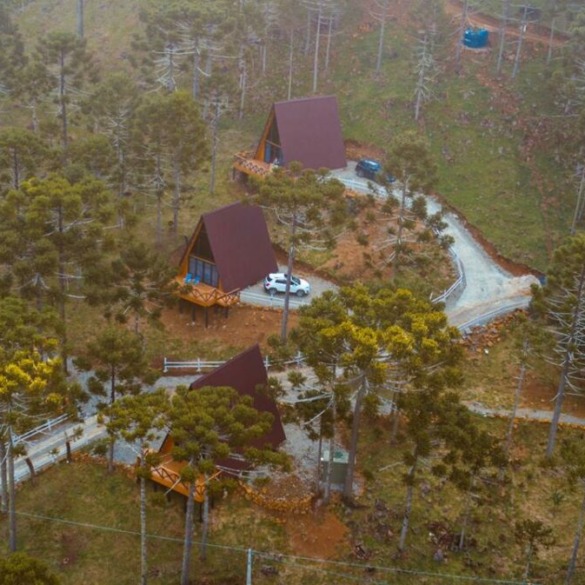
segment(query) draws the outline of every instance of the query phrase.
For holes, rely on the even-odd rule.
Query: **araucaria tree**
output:
[[[135,395],[141,392],[143,384],[153,384],[159,375],[149,367],[143,342],[137,335],[119,326],[110,326],[105,329],[92,341],[88,345],[85,355],[76,359],[76,365],[86,371],[93,370],[94,373],[88,382],[90,392],[97,396],[107,398],[97,407],[112,406],[119,395]],[[109,443],[108,458],[108,471],[113,472],[114,445],[113,435]]]
[[[206,387],[196,390],[191,390],[184,386],[178,387],[172,398],[169,422],[174,444],[172,455],[175,460],[186,462],[181,473],[181,480],[189,486],[186,509],[184,547],[180,585],[186,585],[190,583],[189,575],[193,537],[193,519],[195,486],[198,479],[203,482],[204,491],[203,533],[201,539],[201,557],[205,559],[209,504],[208,495],[209,489],[208,482],[217,462],[228,457],[233,451],[240,450],[249,461],[274,460],[274,454],[268,450],[251,449],[250,441],[267,433],[271,426],[273,418],[270,413],[261,413],[254,408],[250,397],[242,397],[231,387]]]
[[[281,333],[281,341],[285,342],[287,337],[290,282],[295,256],[300,246],[309,246],[324,249],[333,242],[333,230],[345,220],[344,184],[335,179],[329,178],[327,171],[304,170],[300,164],[293,162],[286,168],[277,168],[269,175],[258,183],[258,192],[256,199],[260,205],[272,211],[278,223],[283,224],[287,230],[283,245],[288,251],[287,279]]]
[[[431,155],[428,143],[425,138],[414,131],[406,131],[395,138],[391,143],[384,166],[386,173],[393,176],[397,179],[400,191],[398,225],[393,256],[393,277],[398,275],[403,255],[408,251],[405,242],[405,231],[413,227],[409,216],[411,212],[407,203],[412,200],[412,211],[423,208],[426,217],[426,205],[420,194],[429,194],[437,180],[437,167]]]
[[[67,388],[59,360],[49,358],[57,346],[57,340],[51,335],[57,321],[56,316],[30,309],[23,300],[10,297],[0,299],[0,452],[2,456],[2,504],[8,503],[9,550],[13,553],[17,548],[14,461],[16,456],[23,453],[23,445],[18,442],[18,436],[38,425],[39,419],[48,418],[64,406]],[[74,406],[76,400],[70,400],[69,405]]]
[[[577,566],[578,553],[585,524],[585,455],[584,438],[582,435],[578,440],[566,441],[562,444],[561,452],[570,480],[579,486],[581,490],[582,499],[577,518],[577,523],[571,557],[565,578],[564,585],[571,585]]]
[[[141,562],[141,585],[147,585],[148,577],[146,490],[146,482],[150,478],[152,469],[158,462],[158,454],[152,449],[152,445],[166,427],[168,423],[168,411],[170,403],[166,390],[161,389],[154,392],[125,396],[105,409],[104,413],[108,419],[107,428],[112,441],[121,438],[137,449],[139,462],[136,469],[140,487]]]
[[[416,297],[408,290],[391,288],[372,290],[358,283],[352,287],[345,287],[335,294],[331,293],[302,309],[299,324],[294,336],[310,365],[321,367],[341,366],[339,374],[354,386],[352,426],[344,496],[348,499],[352,498],[359,434],[359,427],[364,401],[368,395],[375,397],[378,390],[386,386],[397,387],[417,394],[432,387],[437,393],[460,382],[458,367],[461,352],[457,343],[458,331],[448,326],[445,314],[426,301]]]
[[[46,68],[53,83],[53,88],[56,92],[61,126],[61,138],[64,155],[64,160],[67,160],[67,151],[69,143],[69,108],[72,96],[83,87],[83,83],[88,79],[94,81],[96,77],[96,70],[90,54],[86,48],[86,41],[71,33],[59,32],[53,32],[39,41],[36,55],[37,61]]]
[[[133,150],[141,162],[141,173],[145,187],[154,192],[156,203],[156,223],[157,237],[161,237],[165,193],[168,187],[172,188],[173,193],[171,205],[172,211],[172,220],[170,224],[173,234],[177,232],[181,205],[185,197],[185,177],[199,170],[209,158],[209,153],[204,124],[200,116],[199,109],[191,95],[182,91],[161,95],[153,95],[136,110],[131,133]]]
[[[89,304],[104,305],[104,316],[108,319],[113,319],[119,323],[133,323],[134,332],[138,334],[141,321],[157,323],[164,307],[174,302],[176,284],[173,279],[176,272],[159,254],[144,243],[125,240],[121,245],[120,255],[104,265],[96,265],[88,270],[84,291]]]
[[[63,364],[66,368],[67,344],[67,318],[66,309],[68,298],[83,298],[81,285],[86,267],[95,265],[103,255],[111,239],[103,229],[115,212],[112,195],[100,181],[88,179],[73,183],[61,176],[51,175],[45,179],[34,178],[24,182],[19,190],[10,191],[4,200],[0,201],[0,257],[3,262],[5,272],[14,279],[23,296],[34,299],[40,307],[49,301],[57,306],[62,322],[61,336]]]
[[[563,245],[556,250],[544,287],[533,287],[533,308],[555,338],[553,362],[559,369],[559,381],[557,387],[551,424],[547,444],[546,455],[549,459],[553,454],[564,398],[569,390],[578,390],[578,380],[585,364],[585,234],[572,237]]]

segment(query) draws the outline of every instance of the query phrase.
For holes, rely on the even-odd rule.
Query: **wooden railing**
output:
[[[271,164],[258,160],[254,159],[252,153],[246,152],[240,152],[235,155],[234,158],[233,168],[247,175],[265,176],[271,172],[272,168]]]
[[[186,301],[205,307],[209,307],[217,305],[224,307],[229,307],[238,303],[240,299],[240,290],[236,289],[226,292],[205,283],[185,284],[184,280],[179,276],[176,280],[179,285],[179,296]]]

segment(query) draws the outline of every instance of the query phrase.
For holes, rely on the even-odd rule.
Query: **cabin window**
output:
[[[198,257],[191,256],[189,259],[189,271],[195,278],[198,282],[202,282],[217,288],[219,283],[219,276],[215,264],[206,261]]]
[[[213,261],[213,256],[207,233],[204,224],[200,231],[193,248],[192,253],[197,257],[209,261]]]

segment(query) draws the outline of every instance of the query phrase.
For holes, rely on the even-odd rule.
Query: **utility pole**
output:
[[[518,41],[514,65],[511,77],[515,78],[519,68],[520,57],[521,51],[522,46],[527,27],[527,22],[528,6],[524,5],[522,8],[522,18],[520,24],[520,33]]]
[[[505,39],[510,6],[510,0],[503,0],[503,7],[500,30],[500,40],[498,56],[496,71],[499,74],[501,70],[502,63],[505,43]]]
[[[252,566],[253,552],[251,548],[249,548],[247,552],[247,564],[246,581],[246,585],[252,585]]]

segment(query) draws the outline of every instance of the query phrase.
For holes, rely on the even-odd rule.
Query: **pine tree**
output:
[[[48,311],[42,312],[29,308],[25,301],[12,297],[0,298],[0,441],[5,449],[2,465],[2,505],[8,504],[9,548],[12,553],[17,548],[16,523],[14,459],[27,451],[17,437],[38,424],[39,419],[48,418],[60,410],[64,411],[67,403],[74,411],[78,395],[68,390],[79,390],[66,385],[59,359],[51,358],[57,346],[57,341],[54,336],[58,323],[56,315]]]
[[[565,578],[564,585],[570,585],[573,581],[577,567],[577,561],[583,530],[585,527],[585,449],[584,437],[582,436],[578,439],[564,442],[561,449],[561,454],[565,465],[568,471],[568,475],[571,482],[578,485],[581,489],[582,499],[579,511],[577,517],[577,522],[571,556],[568,566]]]
[[[541,288],[533,286],[533,307],[536,313],[555,338],[553,361],[559,369],[559,378],[546,451],[547,458],[551,458],[554,452],[558,428],[564,399],[567,393],[576,383],[585,362],[585,340],[582,335],[585,330],[585,235],[581,234],[570,238],[556,250],[547,277],[546,285]]]
[[[187,92],[178,91],[171,94],[153,96],[139,107],[133,120],[132,141],[134,150],[142,161],[142,172],[148,184],[152,186],[155,194],[157,212],[156,229],[158,238],[162,238],[162,224],[164,200],[167,187],[171,187],[173,191],[171,206],[172,210],[171,228],[174,234],[178,231],[179,215],[182,204],[185,199],[185,177],[190,176],[201,168],[208,159],[208,149],[204,126],[197,105]]]
[[[119,326],[109,326],[96,336],[94,340],[88,343],[85,355],[76,358],[76,364],[80,369],[94,372],[88,381],[88,387],[91,393],[98,397],[106,398],[98,403],[98,408],[103,408],[107,405],[111,407],[120,395],[137,395],[142,391],[143,385],[153,384],[159,375],[149,366],[142,340],[136,335]],[[108,471],[113,473],[114,451],[115,445],[113,437],[108,446]]]
[[[414,394],[428,388],[444,389],[460,383],[458,364],[461,358],[460,348],[454,343],[459,334],[455,329],[448,326],[446,316],[427,301],[415,297],[409,290],[390,288],[376,291],[359,284],[344,288],[337,293],[327,293],[300,311],[299,324],[293,336],[310,365],[315,368],[325,368],[339,365],[342,369],[342,379],[351,380],[354,395],[349,456],[344,493],[345,499],[351,499],[362,408],[368,394],[375,394],[378,389],[388,386],[412,389]]]
[[[332,229],[340,225],[345,218],[344,185],[337,180],[328,178],[326,171],[303,170],[299,163],[291,163],[287,169],[278,168],[257,184],[258,192],[255,198],[260,205],[271,210],[278,222],[285,225],[287,232],[283,247],[288,250],[287,281],[280,341],[285,342],[287,337],[290,290],[290,279],[297,250],[304,245],[324,248],[332,243]]]
[[[52,79],[54,87],[57,91],[57,98],[61,128],[61,137],[64,161],[67,161],[67,152],[69,144],[69,109],[74,92],[82,88],[85,80],[95,81],[97,74],[91,55],[87,50],[85,40],[78,38],[74,33],[54,32],[41,39],[37,45],[36,61],[44,66]]]
[[[252,407],[252,400],[250,396],[241,397],[234,389],[227,387],[206,387],[196,390],[191,390],[185,387],[178,387],[172,398],[170,414],[170,426],[174,444],[172,455],[175,460],[186,462],[181,472],[181,480],[189,486],[185,522],[185,532],[183,558],[180,583],[184,585],[189,585],[189,573],[193,535],[193,519],[195,484],[198,478],[202,478],[205,486],[204,502],[203,529],[200,554],[203,560],[206,556],[209,504],[209,490],[208,483],[218,461],[227,458],[234,449],[243,449],[244,455],[253,456],[252,461],[275,461],[274,455],[270,450],[250,449],[250,441],[263,435],[269,430],[272,424],[272,415],[266,412],[261,413]],[[285,462],[281,457],[278,463]]]
[[[159,455],[152,450],[152,445],[167,426],[168,420],[169,399],[165,390],[161,389],[154,392],[135,395],[124,396],[105,409],[103,414],[107,417],[107,428],[113,442],[119,438],[137,447],[138,463],[136,470],[140,486],[141,563],[141,585],[147,585],[148,575],[146,488],[146,482],[151,476],[152,469],[158,464]]]

